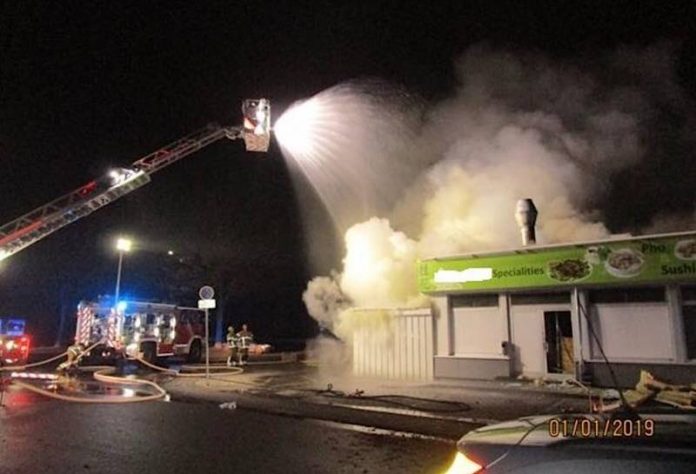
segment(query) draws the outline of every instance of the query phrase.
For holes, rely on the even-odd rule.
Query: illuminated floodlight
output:
[[[174,255],[174,251],[172,250],[168,250],[167,254],[170,256],[173,256]]]
[[[265,152],[268,150],[270,142],[271,124],[271,109],[269,100],[261,98],[262,99],[248,99],[244,101],[242,105],[243,121],[243,137],[247,151]]]
[[[122,313],[126,310],[127,306],[127,302],[125,301],[119,301],[117,305],[117,312]]]
[[[132,246],[132,242],[130,239],[122,238],[118,238],[116,244],[116,249],[122,252],[127,252],[131,250]]]

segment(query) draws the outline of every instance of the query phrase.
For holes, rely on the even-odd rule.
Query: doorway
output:
[[[574,369],[573,340],[571,318],[571,311],[544,311],[544,328],[545,336],[544,347],[546,354],[546,368],[548,374],[574,374]]]

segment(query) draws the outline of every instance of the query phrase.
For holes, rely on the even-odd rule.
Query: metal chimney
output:
[[[535,229],[535,225],[538,213],[532,199],[527,198],[518,200],[516,207],[515,217],[522,234],[522,242],[524,246],[533,245],[536,243]]]

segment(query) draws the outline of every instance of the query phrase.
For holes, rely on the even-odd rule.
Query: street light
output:
[[[116,244],[116,248],[119,252],[119,256],[117,276],[115,292],[114,307],[118,304],[120,288],[120,284],[122,267],[123,256],[125,252],[129,252],[132,247],[132,241],[128,239],[124,238],[118,238]]]

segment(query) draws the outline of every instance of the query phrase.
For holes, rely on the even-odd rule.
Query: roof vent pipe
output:
[[[522,240],[523,246],[533,245],[536,243],[535,226],[538,213],[532,199],[527,198],[518,200],[516,207],[515,217],[522,234]]]

